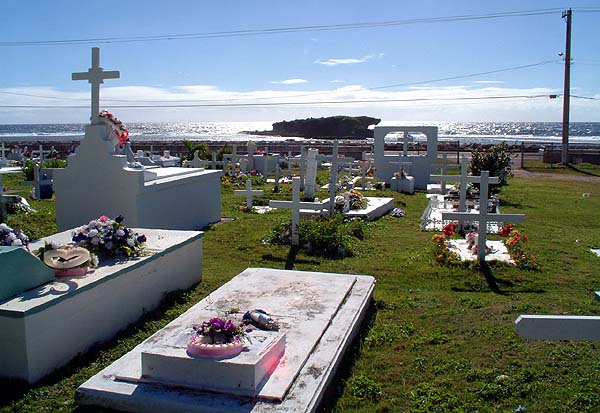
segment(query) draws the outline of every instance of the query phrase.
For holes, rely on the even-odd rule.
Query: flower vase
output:
[[[244,348],[243,339],[237,337],[233,342],[224,344],[209,344],[210,338],[202,335],[194,334],[188,342],[187,349],[188,354],[192,356],[211,358],[231,358],[237,356]]]

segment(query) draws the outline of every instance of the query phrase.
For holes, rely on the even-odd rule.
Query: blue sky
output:
[[[0,123],[38,123],[87,122],[90,110],[58,106],[89,106],[89,84],[71,80],[71,72],[86,71],[91,62],[91,46],[101,48],[101,65],[107,70],[120,70],[121,79],[106,81],[101,90],[101,108],[107,108],[127,122],[150,121],[267,121],[339,114],[370,115],[390,121],[561,121],[562,99],[522,98],[487,100],[463,100],[495,96],[543,96],[562,93],[564,67],[558,52],[565,50],[565,26],[560,9],[573,8],[572,94],[596,99],[571,99],[572,121],[600,121],[600,13],[598,1],[418,1],[266,1],[129,1],[116,3],[57,0],[51,2],[22,0],[3,4],[0,27],[0,105],[48,106],[52,108],[0,108]],[[224,32],[405,20],[413,23],[343,30],[301,31],[240,36],[125,42],[96,41],[83,44],[25,46],[21,42],[139,37]],[[416,19],[511,12],[559,8],[550,14],[489,19],[420,23]],[[295,102],[311,104],[240,107],[146,108],[112,108],[118,105],[265,103]],[[462,76],[541,63],[532,67],[467,77]],[[344,104],[330,102],[357,100],[369,102]],[[422,82],[450,77],[459,78],[429,83]]]

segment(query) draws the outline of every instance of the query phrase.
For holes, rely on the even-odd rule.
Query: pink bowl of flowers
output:
[[[194,326],[195,333],[188,342],[187,347],[187,351],[190,356],[214,358],[230,358],[238,355],[244,349],[244,339],[248,330],[243,323],[236,325],[230,320],[226,320],[216,317],[202,323]]]

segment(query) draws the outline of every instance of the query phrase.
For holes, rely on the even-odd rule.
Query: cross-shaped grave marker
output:
[[[403,133],[403,150],[402,154],[404,157],[408,156],[408,144],[410,141],[411,143],[413,139],[412,138],[408,132],[404,132],[406,133]]]
[[[4,142],[1,143],[0,152],[0,160],[6,160],[6,153],[7,151],[10,152],[10,150],[5,148],[5,146]]]
[[[339,166],[354,162],[354,158],[339,158],[338,154],[339,152],[339,141],[336,139],[333,144],[332,155],[319,155],[316,159],[325,160],[330,160],[331,164],[329,185],[328,186],[330,198],[329,205],[329,211],[331,215],[334,210],[334,206],[337,186],[338,174],[338,170]]]
[[[234,195],[245,195],[246,197],[246,206],[248,209],[252,209],[252,204],[253,196],[262,196],[264,192],[262,191],[264,190],[253,190],[252,187],[252,182],[249,178],[246,181],[246,189],[244,190],[234,190]]]
[[[407,161],[408,158],[403,155],[399,154],[398,159],[397,161],[391,161],[388,163],[398,165],[398,171],[401,177],[405,172],[408,176],[409,172],[409,167],[412,166],[412,162]]]
[[[520,222],[524,221],[525,215],[521,214],[488,213],[487,209],[488,201],[489,171],[481,171],[480,184],[480,205],[478,213],[468,212],[442,212],[442,220],[456,220],[463,221],[478,222],[478,244],[477,249],[478,260],[483,263],[485,261],[486,249],[486,242],[487,226],[488,222],[498,222],[505,221]]]
[[[453,175],[446,175],[447,167],[447,154],[442,154],[441,175],[434,174],[430,175],[430,181],[440,182],[440,193],[444,196],[446,193],[446,184],[447,180],[453,180],[457,177]]]
[[[119,71],[104,71],[102,67],[99,66],[100,62],[100,49],[96,47],[92,47],[92,67],[86,72],[80,72],[72,73],[72,80],[87,80],[91,85],[91,124],[100,124],[99,113],[100,113],[99,94],[100,84],[102,84],[104,79],[115,79],[120,77]]]
[[[364,160],[359,161],[359,166],[361,174],[361,186],[364,191],[367,187],[366,176],[366,174],[368,170],[371,166],[372,164],[371,160],[367,159],[362,159]]]
[[[300,177],[292,177],[292,201],[269,200],[269,206],[273,208],[287,208],[292,210],[292,245],[298,247],[299,243],[298,225],[300,220],[300,209],[306,209],[314,211],[319,211],[323,208],[323,204],[319,202],[300,202]]]

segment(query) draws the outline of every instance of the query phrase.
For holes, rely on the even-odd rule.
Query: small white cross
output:
[[[2,160],[6,159],[6,153],[7,151],[10,152],[9,149],[6,149],[4,143],[4,142],[1,143],[0,154],[0,160]]]
[[[440,182],[440,193],[444,196],[446,193],[446,180],[455,180],[457,176],[451,175],[447,175],[446,172],[447,158],[447,154],[443,154],[442,156],[441,175],[430,175],[430,180],[436,182]]]
[[[487,226],[488,222],[499,222],[503,221],[520,222],[524,221],[526,215],[519,214],[488,213],[487,209],[488,201],[489,171],[481,171],[480,184],[480,205],[478,213],[468,212],[442,212],[442,220],[454,220],[474,222],[478,222],[478,252],[478,260],[484,263],[486,252],[486,240]]]
[[[252,204],[253,196],[262,196],[263,194],[263,190],[253,190],[252,187],[252,182],[249,178],[246,182],[246,189],[244,190],[234,190],[234,195],[245,195],[246,197],[246,205],[248,209],[252,209]]]
[[[292,177],[292,201],[269,200],[269,206],[273,208],[286,208],[292,210],[292,246],[299,246],[299,240],[298,227],[300,219],[300,209],[307,209],[315,211],[319,211],[323,208],[323,204],[316,202],[300,202],[300,177]]]
[[[99,48],[95,47],[92,50],[92,67],[86,72],[80,72],[72,73],[72,80],[87,80],[91,85],[91,124],[100,124],[99,115],[100,111],[99,98],[99,92],[100,84],[102,84],[104,79],[115,79],[120,77],[119,71],[104,71],[102,67],[99,66],[100,59],[99,54]]]
[[[392,161],[388,163],[393,164],[399,165],[398,166],[398,170],[401,177],[405,171],[408,176],[409,172],[409,167],[412,166],[412,162],[407,161],[408,158],[400,154],[399,153],[398,160],[399,161]]]

